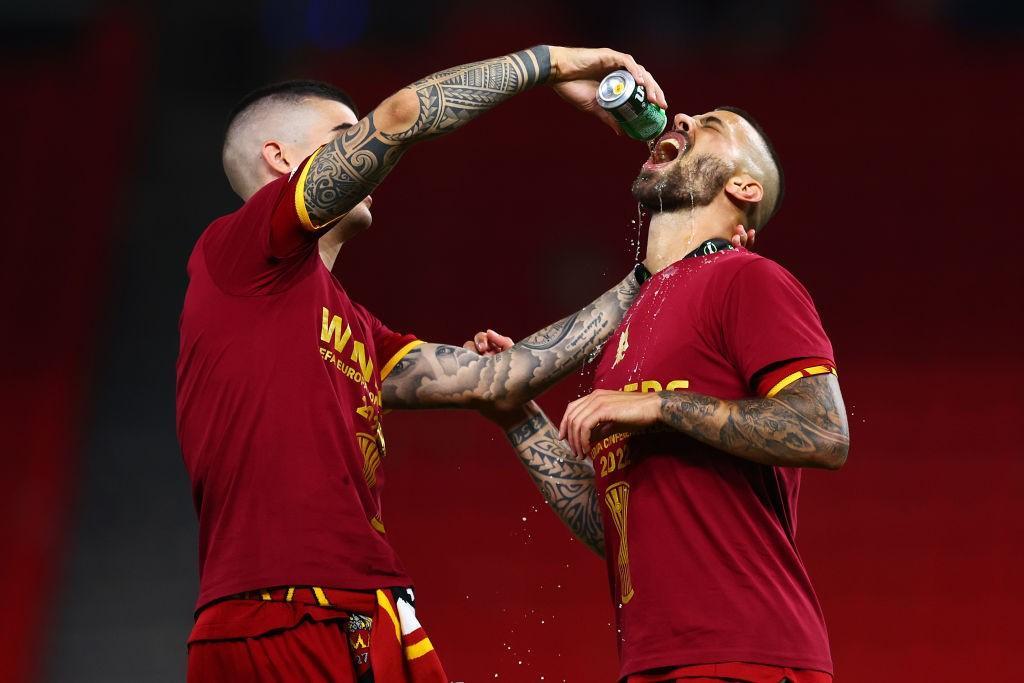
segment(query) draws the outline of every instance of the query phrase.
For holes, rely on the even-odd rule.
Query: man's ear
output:
[[[757,204],[764,198],[764,188],[757,180],[748,175],[741,175],[730,178],[726,185],[725,190],[733,200],[745,204]]]
[[[271,170],[277,175],[286,175],[292,172],[292,166],[286,155],[282,146],[277,141],[267,141],[263,145],[261,152],[262,158]]]

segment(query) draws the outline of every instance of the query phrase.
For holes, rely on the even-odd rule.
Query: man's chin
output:
[[[368,202],[364,201],[352,209],[346,217],[345,220],[361,226],[360,230],[368,228],[372,224],[373,218]]]
[[[643,170],[637,177],[631,187],[631,191],[633,198],[646,208],[653,208],[657,209],[659,205],[659,186],[664,187],[659,181],[658,175]]]
[[[361,203],[349,211],[349,212],[339,223],[338,228],[346,241],[368,229],[372,224],[373,220],[372,213],[365,203]]]

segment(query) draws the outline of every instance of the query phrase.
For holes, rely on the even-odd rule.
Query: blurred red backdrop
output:
[[[1023,415],[1020,299],[1024,292],[1011,223],[993,192],[995,179],[1013,175],[1023,153],[1024,102],[1001,94],[1022,60],[997,50],[964,63],[960,44],[927,27],[881,23],[865,16],[834,23],[794,61],[759,66],[649,63],[676,111],[703,112],[723,103],[739,105],[759,117],[781,153],[789,178],[786,204],[758,242],[759,251],[789,267],[812,292],[833,341],[852,426],[852,450],[847,466],[838,473],[807,472],[802,491],[798,540],[827,615],[838,681],[982,681],[1024,674],[1012,651],[1021,638],[1024,514],[1024,451],[1008,427]],[[459,133],[413,151],[375,197],[375,226],[343,255],[346,286],[391,325],[432,340],[460,342],[478,328],[493,326],[519,338],[576,307],[620,278],[632,262],[631,221],[637,212],[627,189],[646,151],[570,111],[549,92],[519,98]],[[613,681],[615,664],[612,616],[602,563],[573,541],[544,506],[497,430],[473,415],[389,415],[389,511],[396,545],[418,581],[425,621],[455,680]],[[531,42],[466,48],[455,31],[420,72]],[[336,81],[379,98],[406,79],[405,73],[369,76],[337,69]],[[570,379],[541,402],[556,417],[582,382]]]
[[[4,179],[0,202],[5,207],[4,248],[0,256],[0,288],[10,299],[4,310],[2,349],[6,361],[0,369],[4,391],[0,398],[5,450],[6,495],[0,497],[0,543],[6,550],[0,565],[0,585],[12,587],[5,602],[5,618],[0,621],[0,681],[23,681],[31,678],[68,547],[67,527],[74,507],[82,429],[91,412],[87,399],[107,288],[112,234],[127,160],[138,140],[138,99],[147,53],[131,19],[113,14],[71,44],[48,53],[40,51],[22,63],[6,64],[0,72],[7,91],[17,94],[0,112],[0,127],[8,134],[11,174]]]
[[[829,623],[838,681],[1014,680],[1024,672],[1013,656],[1020,641],[1024,473],[1021,445],[1011,429],[1024,413],[1021,389],[1022,284],[1014,232],[1021,223],[1011,202],[1023,149],[1024,103],[1007,88],[1024,64],[1020,47],[966,47],[939,29],[860,16],[830,20],[796,56],[763,61],[753,55],[710,63],[644,61],[664,86],[673,110],[701,113],[720,103],[741,106],[759,117],[780,151],[788,173],[788,197],[780,214],[759,239],[758,249],[793,271],[813,294],[835,347],[853,431],[850,461],[839,473],[810,472],[804,479],[798,538]],[[375,195],[375,226],[343,250],[343,280],[350,293],[394,328],[436,341],[459,342],[486,326],[520,337],[583,304],[618,279],[632,265],[635,209],[627,190],[645,151],[570,110],[548,91],[515,99],[457,134],[416,148]],[[616,670],[612,618],[602,563],[576,543],[545,508],[498,431],[472,414],[389,414],[386,516],[395,543],[418,584],[422,617],[454,680],[611,681]],[[569,21],[548,20],[541,34],[526,20],[493,36],[452,23],[415,65],[356,48],[320,65],[320,74],[353,92],[365,108],[422,73],[571,33]],[[48,427],[74,434],[88,407],[63,401],[53,410],[35,409],[37,428],[13,433],[12,452],[32,448],[54,500],[64,500],[65,468],[74,469],[73,437],[38,445]],[[61,558],[59,521],[10,502],[7,518],[27,520],[4,567],[5,586],[49,578]],[[15,379],[21,397],[7,407],[79,392],[82,373],[39,366]],[[74,248],[79,268],[54,297],[82,287],[82,302],[103,282],[100,270],[81,263],[104,255]],[[0,678],[10,681],[35,650],[9,635]],[[49,188],[26,182],[5,199],[5,206],[45,206]],[[575,376],[541,401],[554,417],[586,384]],[[78,311],[85,350],[96,314],[71,301],[62,309]],[[20,619],[33,612],[34,597],[16,592],[11,603]],[[35,127],[58,127],[65,114],[43,106]],[[43,550],[26,542],[35,528],[51,534]],[[27,313],[12,329],[40,322]],[[96,126],[123,125],[112,113]],[[16,481],[39,481],[23,469]],[[102,220],[91,233],[101,246]],[[26,163],[38,157],[27,150],[17,158]],[[121,83],[139,78],[130,68]]]

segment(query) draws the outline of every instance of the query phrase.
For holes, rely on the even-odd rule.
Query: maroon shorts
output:
[[[833,677],[825,672],[803,669],[796,669],[738,662],[687,666],[630,675],[625,679],[627,683],[718,683],[725,681],[736,683],[832,683]]]
[[[399,589],[362,593],[307,587],[286,587],[240,596],[213,604],[201,611],[188,643],[188,683],[236,681],[363,683],[371,680],[401,683],[447,683],[448,679],[431,644],[416,619],[411,589]]]
[[[247,638],[195,642],[189,646],[188,669],[188,683],[198,683],[221,681],[258,681],[358,683],[356,652],[350,647],[344,619],[323,621],[303,621],[289,629]]]

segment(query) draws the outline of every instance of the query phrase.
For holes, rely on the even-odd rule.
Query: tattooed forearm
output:
[[[322,149],[310,164],[303,190],[306,208],[313,226],[323,226],[348,211],[365,198],[384,178],[411,144],[453,131],[499,103],[547,79],[550,72],[550,54],[548,46],[540,46],[494,59],[464,65],[436,73],[412,84],[384,101],[379,107]]]
[[[537,332],[530,337],[521,342],[524,348],[539,351],[548,350],[563,340],[572,328],[578,314],[573,314],[566,318],[555,323],[544,329]]]
[[[398,141],[436,136],[454,129],[512,96],[546,80],[550,71],[550,54],[548,46],[540,46],[503,57],[464,65],[433,74],[407,87],[415,93],[419,104],[415,122],[405,130],[385,135],[388,139]]]
[[[497,355],[483,356],[460,347],[432,344],[425,344],[411,351],[396,365],[383,383],[382,398],[386,408],[425,408],[448,407],[478,408],[489,405],[504,409],[523,405],[581,365],[589,355],[595,353],[617,326],[639,289],[635,275],[631,275],[582,310],[555,323]]]
[[[660,392],[662,420],[670,426],[710,445],[742,458],[769,465],[838,469],[846,460],[849,444],[849,434],[846,414],[837,379],[831,373],[798,380],[773,398],[730,401],[688,392]]]
[[[594,469],[590,460],[576,460],[566,443],[558,439],[558,431],[534,404],[526,409],[532,415],[525,421],[506,432],[508,438],[538,489],[552,509],[575,536],[598,555],[604,556],[604,536],[599,503],[594,481]]]

